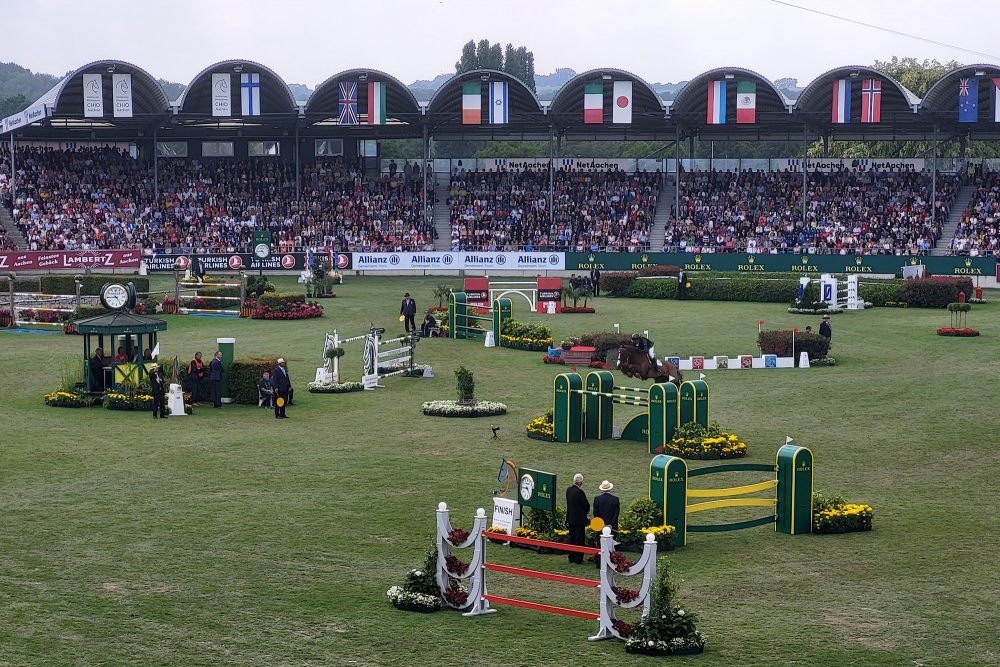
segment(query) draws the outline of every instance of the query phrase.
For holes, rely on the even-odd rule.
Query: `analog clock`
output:
[[[532,476],[528,474],[524,474],[521,479],[519,488],[521,497],[525,502],[531,499],[533,495],[535,486],[535,482]]]
[[[118,283],[110,283],[104,285],[101,290],[100,296],[102,305],[107,308],[113,310],[118,310],[123,309],[128,305],[130,298],[129,290],[126,286]]]
[[[254,248],[254,253],[258,258],[263,259],[267,259],[270,255],[270,245],[266,243],[257,243]]]

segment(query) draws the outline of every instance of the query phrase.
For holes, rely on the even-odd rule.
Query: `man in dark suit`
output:
[[[590,508],[589,500],[582,488],[584,479],[582,474],[577,473],[573,479],[573,484],[566,490],[567,508],[567,519],[569,544],[580,546],[585,546],[585,528],[589,522],[588,515]],[[582,553],[576,552],[570,552],[568,556],[569,562],[580,564],[584,562]]]
[[[599,517],[604,521],[605,525],[611,528],[613,532],[617,533],[620,510],[620,503],[619,498],[612,494],[614,486],[610,481],[605,480],[600,484],[599,489],[602,493],[595,498],[594,505],[594,516]]]
[[[830,324],[830,319],[829,315],[823,315],[822,318],[818,333],[822,336],[826,337],[830,342],[832,339],[832,328]]]
[[[153,417],[167,418],[165,406],[165,377],[162,370],[158,364],[155,363],[151,365],[149,376],[151,388],[151,393],[153,398],[152,409]]]
[[[289,398],[289,393],[291,389],[291,385],[284,358],[277,359],[277,365],[271,375],[271,380],[275,398],[274,405],[275,416],[278,420],[287,418],[285,411]]]
[[[591,269],[590,276],[593,297],[599,296],[599,284],[601,273],[597,267]]]
[[[400,315],[404,317],[404,321],[405,331],[408,333],[416,329],[415,320],[416,306],[415,301],[407,291],[404,295],[401,305]]]
[[[89,362],[89,367],[91,379],[90,385],[91,391],[96,392],[103,391],[105,387],[104,370],[103,348],[97,348],[93,356]]]
[[[214,408],[222,408],[222,379],[224,370],[221,359],[222,355],[222,351],[217,351],[209,365],[209,376],[211,387],[211,396]]]

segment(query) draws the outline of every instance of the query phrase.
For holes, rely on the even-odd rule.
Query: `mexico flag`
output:
[[[722,124],[726,124],[726,81],[722,80],[708,81],[707,88],[707,124],[711,125]]]
[[[754,124],[756,121],[756,84],[752,81],[739,81],[737,85],[737,103],[736,120],[737,124]]]
[[[481,82],[467,82],[463,84],[462,107],[462,124],[478,125],[481,124]]]
[[[584,124],[603,124],[603,82],[599,81],[586,83],[584,89]]]

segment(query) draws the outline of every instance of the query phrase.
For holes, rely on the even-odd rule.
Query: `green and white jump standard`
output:
[[[449,297],[448,320],[448,338],[485,338],[487,330],[472,328],[472,322],[477,321],[491,322],[497,346],[501,346],[500,335],[504,323],[512,318],[512,303],[510,298],[506,297],[497,298],[493,301],[492,308],[487,311],[489,315],[481,315],[469,312],[469,306],[466,292],[453,292]],[[473,304],[473,308],[483,309]]]
[[[770,524],[774,524],[776,531],[791,535],[809,533],[812,527],[813,457],[809,449],[788,443],[778,450],[775,464],[726,464],[710,466],[689,470],[685,459],[666,455],[658,455],[650,462],[649,485],[649,497],[663,512],[664,525],[673,525],[676,529],[675,545],[686,545],[688,532],[722,532]],[[766,516],[732,523],[688,525],[689,514],[728,507],[765,507],[770,510]],[[769,473],[771,478],[761,482],[735,487],[700,489],[689,489],[690,478],[719,473],[747,471]],[[766,492],[774,489],[774,497],[733,497]],[[691,498],[717,498],[713,500],[690,503]]]

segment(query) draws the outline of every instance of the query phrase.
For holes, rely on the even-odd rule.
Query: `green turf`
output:
[[[161,422],[146,414],[46,408],[40,395],[56,387],[62,362],[81,353],[81,337],[0,334],[0,665],[600,665],[650,662],[628,656],[619,642],[588,643],[592,622],[509,608],[472,620],[450,611],[424,616],[393,610],[383,593],[421,560],[433,537],[435,505],[443,499],[453,507],[453,523],[468,526],[476,507],[488,506],[500,457],[559,474],[560,486],[582,471],[591,497],[601,479],[612,479],[625,502],[645,493],[648,457],[640,443],[619,441],[561,445],[528,440],[523,425],[547,408],[556,367],[540,364],[542,354],[483,348],[479,343],[433,339],[419,344],[417,361],[433,365],[434,379],[389,378],[378,392],[312,396],[304,390],[320,361],[324,331],[358,336],[373,322],[395,332],[401,292],[411,291],[423,309],[440,279],[349,277],[320,321],[268,322],[173,316],[161,340],[162,353],[188,359],[198,348],[210,356],[216,336],[236,336],[237,355],[272,354],[287,357],[297,393],[286,422],[253,407],[234,406]],[[984,332],[980,339],[942,339],[933,330],[949,321],[946,311],[880,309],[834,317],[834,368],[708,372],[714,420],[748,440],[751,462],[770,462],[787,434],[814,451],[817,487],[875,505],[875,531],[864,535],[788,537],[764,528],[717,534],[697,534],[670,558],[686,607],[700,613],[709,648],[703,656],[670,660],[682,665],[996,665],[998,441],[997,390],[1000,305],[973,309],[968,323]],[[814,318],[788,315],[781,305],[601,299],[597,315],[536,316],[552,323],[557,338],[600,328],[649,329],[660,353],[739,355],[753,350],[758,319],[770,327],[818,325]],[[453,370],[460,361],[475,372],[478,398],[507,402],[506,417],[465,421],[421,416],[422,400],[454,397]],[[581,608],[596,608],[595,595],[581,589],[491,574],[490,592]],[[491,560],[591,577],[561,558],[491,547]],[[345,378],[359,379],[362,346],[355,344],[342,362]],[[488,440],[490,422],[501,425],[500,442]],[[515,318],[526,319],[524,302],[514,302]]]

